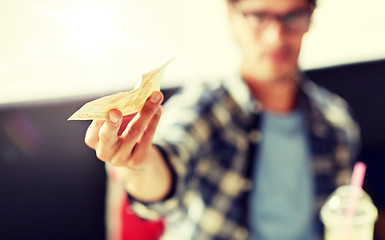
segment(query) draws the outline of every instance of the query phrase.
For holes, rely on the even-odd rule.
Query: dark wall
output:
[[[54,103],[4,107],[0,111],[0,239],[15,240],[33,239],[46,240],[67,240],[104,239],[104,211],[105,179],[104,164],[96,159],[94,152],[85,146],[83,139],[89,121],[65,121],[68,117],[84,103],[90,99]],[[376,62],[364,63],[310,71],[308,73],[313,80],[338,93],[350,102],[362,127],[363,145],[361,159],[368,164],[368,172],[365,184],[371,189],[376,204],[385,205],[384,190],[385,126],[385,113],[383,105],[385,98],[385,60]],[[166,89],[164,92],[167,98],[175,89]]]
[[[66,122],[67,117],[80,105],[76,102],[70,102],[57,104],[14,108],[0,110],[0,239],[12,240],[37,239],[41,240],[58,239],[88,239],[99,240],[104,239],[104,200],[105,174],[103,164],[95,158],[94,152],[87,148],[83,142],[84,134],[88,123],[80,121]]]

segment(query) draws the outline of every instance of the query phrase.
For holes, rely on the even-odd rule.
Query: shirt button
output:
[[[260,142],[262,138],[262,135],[260,131],[256,130],[251,130],[248,134],[248,138],[250,142],[255,144]]]

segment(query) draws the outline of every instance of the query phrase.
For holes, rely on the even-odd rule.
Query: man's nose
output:
[[[283,24],[275,19],[269,22],[262,31],[261,36],[260,34],[261,39],[265,45],[273,47],[277,47],[282,46],[285,40],[285,35],[284,28]]]

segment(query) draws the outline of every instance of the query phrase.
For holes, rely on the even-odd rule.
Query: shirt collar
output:
[[[250,89],[242,78],[240,72],[235,72],[230,78],[224,80],[223,84],[232,97],[244,112],[255,113],[255,114],[259,113],[263,110],[260,102],[252,96]],[[314,92],[314,88],[308,78],[303,72],[298,72],[299,80],[299,90],[300,98],[305,98],[301,100],[308,101],[309,99],[314,100],[313,98],[317,98],[317,96],[313,96]]]
[[[230,78],[225,79],[223,83],[222,83],[225,87],[226,89],[234,100],[245,113],[257,113],[261,112],[262,108],[262,107],[258,100],[253,98],[253,97],[249,88],[242,78],[240,72],[235,72],[237,73],[232,74]]]
[[[225,86],[230,95],[239,106],[244,113],[248,113],[257,114],[263,111],[262,106],[258,100],[259,99],[254,99],[249,88],[245,82],[242,78],[240,72],[234,72],[229,78],[225,78],[222,84]],[[310,108],[310,114],[316,114],[321,111],[318,102],[322,101],[323,97],[321,93],[315,89],[318,89],[313,82],[309,80],[308,76],[304,72],[300,71],[298,73],[299,78],[298,87],[299,101],[306,106]]]

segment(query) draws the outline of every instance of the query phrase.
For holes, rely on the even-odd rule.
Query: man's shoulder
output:
[[[333,128],[341,130],[349,134],[348,138],[357,141],[359,134],[359,126],[356,119],[353,111],[347,102],[341,97],[337,94],[331,91],[326,88],[315,83],[310,80],[303,84],[303,88],[307,95],[310,100],[310,104],[317,114],[313,115],[318,118],[322,116]]]
[[[323,110],[327,109],[331,107],[336,108],[343,110],[349,110],[349,106],[345,99],[342,98],[342,97],[326,88],[320,85],[315,83],[308,79],[302,83],[302,88],[306,95],[309,97],[310,101],[322,110]]]

